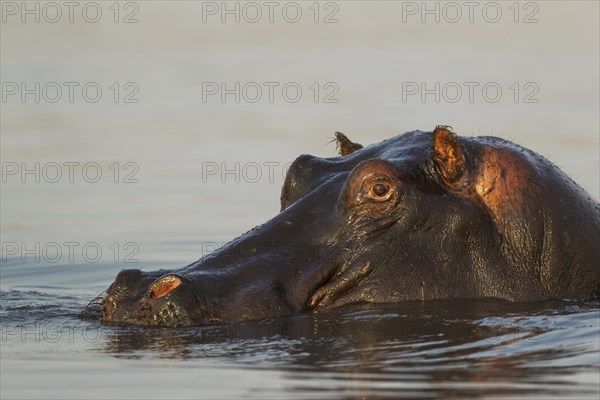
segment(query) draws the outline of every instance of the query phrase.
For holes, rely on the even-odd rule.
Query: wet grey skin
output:
[[[231,241],[224,247],[182,268],[149,272],[122,270],[98,302],[101,319],[106,323],[164,326],[193,326],[267,318],[308,311],[317,312],[353,303],[392,303],[410,300],[496,298],[512,301],[535,301],[556,298],[583,299],[600,295],[600,208],[599,203],[544,157],[513,143],[496,137],[459,137],[449,127],[439,126],[432,132],[412,131],[364,148],[340,133],[335,133],[341,156],[326,159],[303,154],[290,166],[281,194],[281,210],[272,219]]]

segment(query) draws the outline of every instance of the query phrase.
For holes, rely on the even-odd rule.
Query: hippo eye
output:
[[[373,186],[372,189],[373,194],[379,197],[383,196],[388,192],[389,188],[389,187],[383,184],[380,183]]]
[[[380,181],[372,184],[369,189],[367,193],[368,197],[369,197],[375,200],[382,201],[389,199],[393,192],[389,183],[385,182],[380,182]]]
[[[380,197],[385,195],[390,189],[390,187],[381,183],[377,183],[379,184],[374,185],[372,189],[374,195]]]

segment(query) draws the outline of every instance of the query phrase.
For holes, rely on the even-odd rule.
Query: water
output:
[[[0,204],[2,253],[0,270],[1,322],[0,398],[4,399],[129,398],[463,398],[467,397],[598,398],[600,361],[600,303],[560,301],[529,304],[512,304],[490,301],[412,303],[386,306],[352,307],[321,314],[306,314],[234,325],[180,329],[153,329],[107,326],[77,317],[81,309],[124,268],[158,269],[183,266],[275,214],[286,165],[301,153],[334,156],[333,131],[342,130],[353,140],[367,145],[405,131],[448,124],[464,135],[493,134],[518,142],[552,159],[596,198],[600,198],[599,7],[597,2],[536,2],[522,3],[516,24],[511,2],[501,3],[503,19],[491,24],[476,13],[474,22],[420,21],[420,15],[402,17],[411,2],[338,2],[326,9],[322,4],[317,24],[311,2],[302,2],[303,19],[291,24],[275,14],[275,22],[220,22],[220,16],[203,21],[203,8],[215,2],[135,2],[137,23],[120,23],[135,7],[120,3],[119,23],[115,23],[113,2],[99,2],[104,16],[97,24],[84,21],[76,12],[74,21],[38,22],[8,15],[0,27],[2,81],[29,85],[58,82],[64,96],[53,104],[51,91],[23,99],[17,94],[1,100],[1,167],[34,168],[39,163],[39,180],[32,174],[3,175]],[[265,96],[255,103],[229,95],[223,103],[218,95],[202,99],[202,82],[253,83],[296,83],[304,93],[297,103],[285,100],[279,91],[272,103]],[[431,87],[456,83],[465,91],[458,101],[452,103],[453,92],[439,93],[439,97],[404,96],[403,85],[417,82]],[[64,82],[96,83],[103,91],[96,103],[84,99],[78,89],[71,103]],[[503,92],[498,102],[489,102],[478,92],[471,103],[463,83],[496,84]],[[320,23],[334,10],[338,23]],[[72,181],[65,163],[78,163]],[[535,11],[536,23],[524,23],[524,17]],[[53,184],[55,163],[63,175]],[[92,182],[96,170],[103,174],[97,182]],[[124,102],[128,94],[139,102]],[[324,102],[328,94],[337,102]]]
[[[470,397],[595,398],[598,393],[600,301],[582,303],[561,301],[527,304],[513,304],[494,301],[460,301],[418,302],[386,306],[356,306],[320,314],[302,314],[283,318],[219,326],[173,329],[103,326],[97,322],[78,319],[78,313],[91,292],[69,288],[39,287],[11,289],[2,293],[2,388],[7,398],[277,398],[411,398]]]

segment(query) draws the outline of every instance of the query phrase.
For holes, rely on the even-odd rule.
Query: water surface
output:
[[[106,326],[94,321],[79,319],[78,314],[94,291],[47,285],[34,287],[18,287],[2,292],[2,388],[7,398],[229,398],[466,398],[470,397],[595,398],[598,394],[600,302],[559,301],[524,304],[512,304],[493,300],[414,302],[397,305],[355,306],[319,314],[308,313],[282,318],[218,326],[161,329],[124,326]]]

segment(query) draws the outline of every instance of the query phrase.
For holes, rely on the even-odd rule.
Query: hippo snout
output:
[[[168,274],[170,275],[163,276],[153,282],[149,289],[148,293],[148,297],[152,299],[159,299],[165,297],[175,289],[182,285],[183,282],[181,277],[173,274]]]
[[[200,300],[195,292],[189,279],[179,274],[171,273],[161,275],[145,273],[139,270],[123,270],[117,276],[113,283],[109,288],[103,302],[101,311],[103,320],[115,323],[135,323],[141,325],[186,326],[191,324],[192,319],[197,320],[197,316],[193,314],[194,310],[201,310]]]

